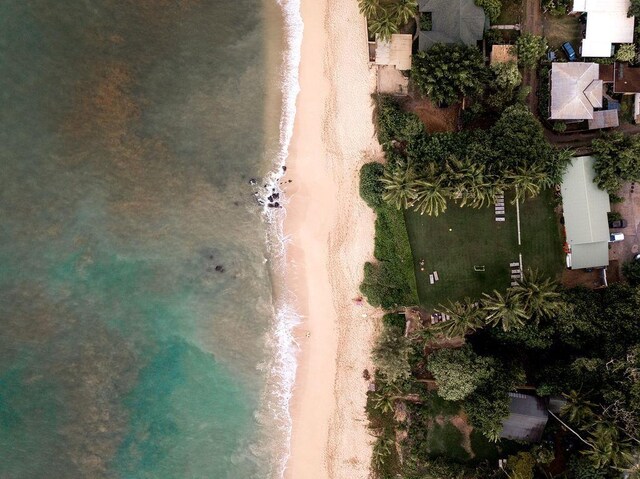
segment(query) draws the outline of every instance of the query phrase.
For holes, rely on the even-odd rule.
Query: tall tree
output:
[[[393,13],[397,20],[400,25],[408,23],[411,19],[415,17],[417,13],[417,1],[413,0],[398,0],[396,4],[392,4]]]
[[[412,80],[418,88],[420,92],[428,96],[436,104],[451,104],[460,100],[463,96],[474,95],[482,89],[487,76],[487,72],[481,52],[475,47],[457,44],[452,45],[436,44],[427,50],[419,52],[414,58],[412,69]]]
[[[558,290],[558,286],[554,281],[549,278],[543,278],[538,271],[529,269],[523,276],[516,286],[512,288],[513,292],[520,297],[520,300],[527,315],[539,318],[549,318],[555,315],[564,309],[565,305]]]
[[[445,195],[446,191],[439,182],[431,182],[423,179],[415,181],[415,191],[413,203],[415,210],[420,212],[421,215],[426,212],[429,216],[436,216],[445,211],[447,207]]]
[[[489,325],[496,326],[500,325],[505,332],[523,326],[529,317],[523,305],[521,296],[510,290],[505,294],[499,292],[495,289],[492,295],[484,293],[483,307],[487,314],[486,320]]]
[[[416,199],[417,187],[418,187],[415,173],[410,164],[402,165],[392,169],[386,168],[383,178],[380,180],[385,188],[385,192],[383,196],[384,200],[398,209],[406,209],[413,205],[414,200]]]
[[[462,336],[481,327],[484,323],[482,315],[478,302],[474,302],[468,297],[462,301],[450,302],[448,306],[439,305],[438,309],[441,313],[449,316],[448,320],[440,322],[436,327],[438,331],[443,333],[446,337],[450,338]]]
[[[516,41],[515,48],[518,58],[518,62],[525,67],[535,67],[541,59],[546,54],[548,47],[546,38],[528,33],[523,33]]]

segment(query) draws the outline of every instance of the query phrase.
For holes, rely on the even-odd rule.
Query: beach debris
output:
[[[249,183],[251,186],[255,186],[257,184],[257,180],[255,178],[251,178],[249,181]]]
[[[363,379],[366,379],[364,380],[369,381],[371,377],[370,373],[369,373],[368,369],[364,369],[363,374]]]

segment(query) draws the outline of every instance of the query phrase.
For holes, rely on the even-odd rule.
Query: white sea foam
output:
[[[271,266],[277,279],[283,279],[287,272],[287,246],[288,239],[285,235],[283,225],[286,215],[287,199],[279,185],[285,172],[286,162],[294,127],[297,97],[300,90],[299,79],[299,69],[303,31],[304,27],[300,11],[300,0],[276,0],[283,12],[283,23],[286,42],[281,68],[281,82],[282,102],[279,143],[273,171],[266,178],[266,187],[261,196],[264,214],[269,225],[268,242],[271,255]],[[269,346],[273,354],[267,378],[267,397],[265,404],[270,418],[279,430],[283,443],[278,449],[273,469],[273,476],[278,479],[283,477],[290,452],[291,431],[292,423],[290,412],[290,406],[296,374],[298,346],[293,335],[294,329],[300,322],[300,317],[294,306],[295,300],[292,292],[283,288],[278,292],[275,302],[274,322],[269,335]],[[278,208],[268,206],[276,202],[267,198],[277,192]]]

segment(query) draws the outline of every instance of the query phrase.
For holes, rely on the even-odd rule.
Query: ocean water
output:
[[[0,12],[0,479],[132,478],[279,478],[286,458],[289,420],[286,409],[294,370],[290,329],[294,319],[277,294],[280,270],[279,213],[255,201],[265,193],[249,183],[252,178],[276,188],[291,131],[296,89],[296,40],[299,30],[295,0],[133,0],[2,0]]]

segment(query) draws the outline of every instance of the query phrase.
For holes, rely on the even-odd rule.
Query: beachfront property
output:
[[[377,39],[375,43],[375,49],[374,64],[381,66],[390,66],[401,71],[406,71],[411,69],[412,51],[413,38],[411,34],[393,34],[389,40],[385,40]]]
[[[581,46],[581,56],[586,57],[609,57],[613,55],[614,44],[625,43],[633,43],[634,37],[634,17],[626,17],[630,4],[630,0],[573,0],[572,13],[578,14],[586,13],[586,33]]]
[[[589,156],[574,157],[563,177],[561,188],[566,242],[569,249],[567,253],[567,265],[573,269],[604,267],[609,264],[609,230],[607,213],[611,211],[608,193],[598,188],[594,182],[595,176],[594,164],[596,158]]]
[[[487,21],[483,8],[477,6],[473,0],[419,0],[419,12],[422,17],[430,17],[430,30],[423,29],[426,22],[420,22],[419,41],[419,50],[426,50],[437,43],[453,44],[458,43],[473,45],[482,40]]]

